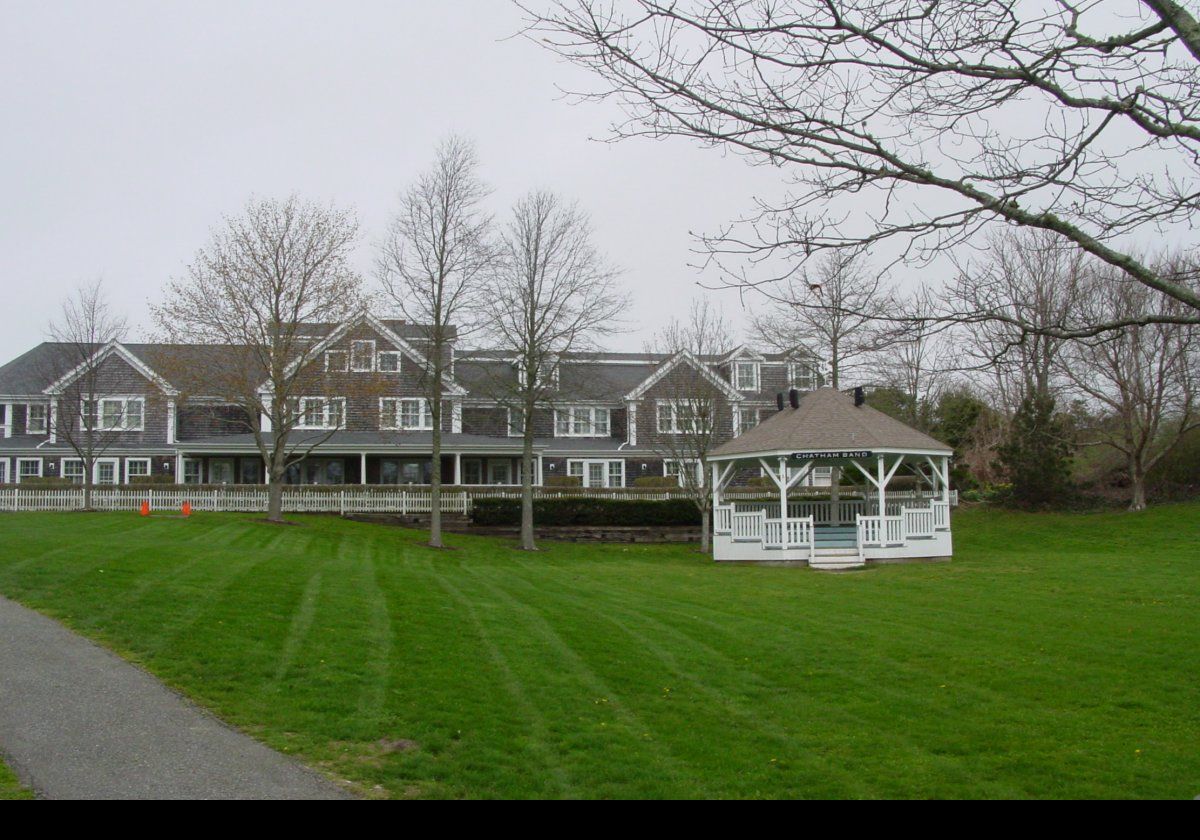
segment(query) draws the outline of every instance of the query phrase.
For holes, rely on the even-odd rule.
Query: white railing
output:
[[[732,526],[733,505],[719,505],[714,508],[714,531],[719,534],[727,534],[731,532]]]
[[[746,512],[734,512],[732,516],[732,538],[736,541],[763,541],[765,514],[762,510]]]

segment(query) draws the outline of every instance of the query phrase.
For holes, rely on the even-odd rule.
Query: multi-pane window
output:
[[[350,364],[351,370],[359,372],[370,371],[374,370],[375,340],[356,340],[351,343]]]
[[[380,351],[378,355],[377,365],[380,372],[395,373],[400,372],[401,368],[401,353],[398,351]]]
[[[580,478],[582,486],[592,488],[618,488],[624,486],[624,461],[620,460],[581,459],[577,460],[573,459],[567,463],[568,476]]]
[[[184,459],[183,464],[183,482],[186,484],[202,484],[202,462],[198,459]]]
[[[748,408],[742,407],[738,413],[738,427],[735,433],[739,435],[758,425],[760,413],[758,409]]]
[[[507,435],[511,437],[516,437],[523,436],[525,431],[524,414],[520,409],[507,409]]]
[[[433,419],[430,405],[427,400],[420,398],[381,398],[380,403],[380,429],[399,430],[433,430]]]
[[[46,433],[48,424],[48,406],[43,403],[35,403],[27,405],[27,433],[32,434],[42,434]]]
[[[676,479],[681,486],[686,486],[687,482],[694,482],[693,486],[699,487],[703,485],[703,466],[699,461],[688,459],[681,460],[664,460],[664,475]]]
[[[790,382],[793,387],[799,390],[813,390],[817,385],[817,377],[815,369],[811,364],[800,362],[791,362],[788,366],[788,373]]]
[[[345,427],[346,417],[346,398],[302,397],[299,401],[299,422],[296,428],[307,429],[336,429]]]
[[[117,484],[117,461],[110,459],[107,460],[97,460],[95,466],[95,484]]]
[[[343,350],[333,350],[325,352],[325,370],[328,372],[347,372],[347,358],[348,354]]]
[[[577,406],[556,410],[555,415],[555,434],[559,437],[607,437],[610,432],[610,410],[606,408]]]
[[[126,477],[127,483],[132,482],[136,478],[150,476],[150,463],[149,459],[139,458],[126,459]]]
[[[97,410],[92,413],[88,402],[84,401],[84,422],[95,422],[99,431],[142,431],[144,420],[144,399],[140,397],[106,397],[97,401]]]
[[[72,459],[64,459],[62,463],[62,478],[74,484],[83,484],[85,481],[85,472],[83,460],[76,458]]]
[[[733,367],[735,388],[740,391],[759,391],[759,363],[751,361],[739,361],[734,363]]]
[[[663,434],[701,433],[706,429],[708,412],[702,402],[690,400],[665,400],[658,402],[656,407],[657,431]]]
[[[18,481],[25,478],[41,477],[42,473],[42,459],[38,458],[20,458],[18,461],[18,467],[17,471]]]

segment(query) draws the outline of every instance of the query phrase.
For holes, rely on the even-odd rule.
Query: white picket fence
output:
[[[167,485],[160,487],[110,487],[92,489],[93,509],[107,511],[133,511],[148,503],[152,511],[179,510],[186,501],[194,511],[221,512],[266,512],[269,495],[265,487],[237,486],[217,488],[193,488]],[[327,490],[303,487],[288,487],[283,490],[283,509],[287,512],[424,514],[433,510],[429,489],[405,489],[397,487]],[[84,508],[83,488],[25,488],[13,486],[0,489],[0,511],[71,511]],[[689,498],[683,491],[668,489],[591,490],[547,488],[534,488],[535,499],[591,497],[658,501]],[[480,498],[520,498],[520,488],[481,488],[447,489],[442,490],[441,511],[469,515],[474,500]],[[765,494],[760,490],[725,492],[725,500],[762,499]],[[925,498],[923,494],[910,491],[888,496],[889,500]],[[957,496],[954,492],[950,503],[957,504]],[[842,503],[851,507],[856,502],[848,501]]]

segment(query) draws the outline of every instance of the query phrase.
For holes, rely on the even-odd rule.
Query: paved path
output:
[[[142,670],[36,612],[0,596],[0,751],[20,778],[42,797],[72,799],[115,798],[320,798],[348,798],[347,794],[313,771],[234,730],[187,701]]]

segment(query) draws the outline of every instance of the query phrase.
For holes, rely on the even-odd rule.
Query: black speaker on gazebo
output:
[[[796,409],[799,405],[799,391],[794,388],[788,390],[788,400],[791,408]]]

